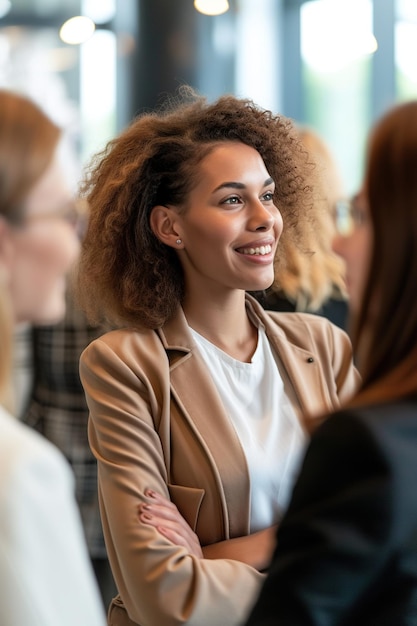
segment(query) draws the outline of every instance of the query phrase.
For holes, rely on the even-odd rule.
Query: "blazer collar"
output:
[[[196,347],[183,311],[180,307],[177,314],[158,331],[170,363],[170,378],[172,394],[180,411],[190,424],[193,430],[202,440],[202,444],[212,460],[213,474],[223,506],[223,511],[242,511],[242,505],[247,512],[246,520],[238,515],[229,514],[225,520],[226,536],[237,536],[248,532],[250,512],[250,490],[249,475],[245,456],[236,432],[223,406],[218,392]],[[273,350],[278,356],[278,366],[291,400],[298,411],[300,421],[305,427],[310,416],[318,412],[318,406],[323,412],[323,403],[326,404],[326,393],[325,384],[317,356],[288,339],[284,329],[268,315],[259,303],[252,296],[246,295],[246,304],[248,313],[256,326],[264,328]],[[236,471],[240,476],[238,483],[229,492],[226,487],[223,491],[221,476]],[[305,332],[300,343],[305,346]],[[246,472],[242,476],[242,467],[246,467]],[[234,481],[225,481],[229,486]]]
[[[250,507],[250,484],[246,458],[239,439],[228,415],[225,410],[217,389],[198,350],[189,329],[183,310],[179,309],[178,313],[158,332],[166,350],[170,364],[170,376],[171,392],[181,413],[189,423],[196,436],[200,439],[208,457],[210,458],[214,481],[220,498],[220,507],[223,512],[223,523],[226,537],[240,536],[249,533]],[[236,481],[221,478],[230,475],[238,477]],[[242,510],[247,512],[245,516],[241,515]]]
[[[292,401],[299,405],[301,416],[311,416],[327,409],[332,410],[333,406],[318,362],[318,355],[305,348],[306,340],[302,341],[303,346],[298,345],[289,339],[283,329],[272,319],[255,298],[246,293],[246,305],[248,313],[256,327],[264,329],[275,353],[279,356],[279,369],[285,383],[294,390]],[[158,331],[169,358],[171,370],[178,366],[190,357],[195,346],[184,312],[180,306],[176,315],[170,320]],[[204,367],[205,375],[206,380],[207,373]],[[316,393],[311,393],[312,389]]]
[[[172,317],[158,332],[161,338],[162,343],[167,351],[180,352],[184,355],[188,354],[194,345],[193,338],[189,330],[189,327],[183,309],[179,307],[175,316]],[[247,293],[245,297],[247,310],[252,320],[257,327],[261,326],[265,329],[265,323],[267,320],[267,316],[261,305]]]

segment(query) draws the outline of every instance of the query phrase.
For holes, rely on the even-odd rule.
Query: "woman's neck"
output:
[[[197,298],[186,297],[183,305],[183,309],[189,326],[219,348],[234,358],[249,363],[257,347],[257,330],[249,319],[246,309],[244,291],[238,291],[225,300],[219,301]]]

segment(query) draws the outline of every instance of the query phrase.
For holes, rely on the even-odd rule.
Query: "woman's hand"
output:
[[[186,548],[190,553],[198,558],[203,558],[203,555],[199,540],[197,536],[179,512],[176,506],[169,500],[151,490],[147,490],[145,494],[150,500],[139,505],[139,518],[143,523],[154,527],[166,538],[176,545]]]
[[[238,537],[212,544],[203,547],[203,552],[204,558],[213,559],[231,559],[240,561],[262,572],[268,569],[276,542],[276,526],[273,526],[249,535]]]

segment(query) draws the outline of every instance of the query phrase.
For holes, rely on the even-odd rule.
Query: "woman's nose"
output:
[[[345,251],[346,237],[345,237],[338,233],[337,233],[333,236],[332,243],[332,249],[336,254],[345,259]]]
[[[260,201],[258,200],[253,203],[249,222],[251,229],[258,231],[266,231],[272,228],[275,221],[275,214],[277,211],[276,207],[266,206]]]

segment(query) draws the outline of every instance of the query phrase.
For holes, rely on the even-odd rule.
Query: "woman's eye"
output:
[[[274,192],[266,192],[262,197],[264,201],[273,201],[274,194],[272,193]]]
[[[232,205],[239,204],[241,201],[240,197],[236,196],[233,196],[229,197],[223,201],[224,204],[228,204]]]

